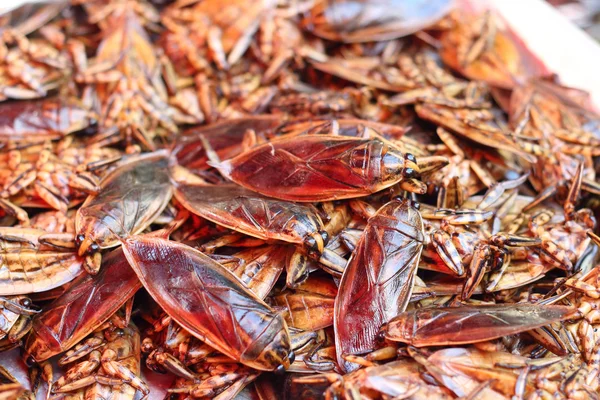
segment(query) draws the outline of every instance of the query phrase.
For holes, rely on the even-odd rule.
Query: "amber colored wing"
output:
[[[419,212],[406,200],[395,200],[386,204],[371,218],[344,272],[336,300],[334,321],[338,362],[347,372],[359,366],[347,362],[341,357],[345,354],[361,354],[374,350],[376,337],[382,325],[405,309],[411,294],[417,267],[423,246],[423,223]]]
[[[388,323],[385,335],[390,340],[395,340],[409,343],[415,346],[431,346],[454,345],[481,342],[526,331],[573,317],[574,309],[566,306],[525,304],[512,304],[473,306],[466,306],[432,309],[423,309],[402,313]]]
[[[337,294],[337,287],[333,281],[328,278],[311,275],[307,280],[294,289],[288,289],[272,297],[271,301],[273,305],[280,309],[285,310],[285,318],[289,326],[299,329],[313,331],[331,326],[333,324],[335,295]]]
[[[202,253],[186,245],[158,238],[135,236],[126,240],[123,245],[125,253],[132,267],[154,300],[177,322],[192,334],[229,357],[242,362],[252,362],[245,358],[245,352],[257,340],[263,341],[267,344],[287,328],[282,317],[274,312],[239,281],[233,274],[218,263]],[[272,366],[261,366],[266,369]]]
[[[277,140],[253,149],[217,166],[226,175],[235,182],[247,188],[267,196],[293,201],[320,201],[353,197],[367,194],[379,189],[382,182],[382,166],[384,155],[388,162],[397,155],[385,151],[386,146],[377,139],[365,139],[324,135],[306,135]],[[394,160],[394,165],[398,165],[400,172],[403,165],[403,159]]]
[[[255,248],[251,247],[234,254],[234,256],[244,260],[244,265],[238,265],[230,270],[251,290],[262,300],[270,293],[284,269],[289,255],[296,249],[292,246],[282,245],[268,245]]]
[[[188,210],[197,215],[233,230],[265,240],[282,240],[287,242],[301,244],[306,236],[323,229],[323,224],[316,210],[312,206],[297,204],[285,201],[267,198],[235,185],[201,185],[178,183],[175,188],[174,195]]]
[[[79,234],[84,234],[103,248],[115,246],[119,243],[119,239],[131,235],[136,234],[147,228],[166,206],[170,200],[172,191],[168,171],[168,152],[160,151],[131,158],[113,170],[101,181],[99,193],[88,198],[77,212],[76,221],[76,229]]]
[[[210,168],[207,163],[208,159],[203,143],[205,139],[221,159],[229,159],[241,154],[244,149],[243,142],[247,132],[252,131],[259,139],[268,138],[275,135],[277,128],[281,126],[282,122],[279,116],[262,115],[264,116],[251,116],[244,118],[222,121],[205,126],[191,128],[184,131],[177,138],[173,146],[173,154],[179,165],[195,172]]]
[[[137,277],[129,266],[121,248],[113,251],[104,257],[102,267],[98,275],[84,275],[58,299],[45,307],[42,312],[34,317],[32,330],[27,340],[26,351],[38,362],[43,361],[72,347],[112,316],[142,286]]]

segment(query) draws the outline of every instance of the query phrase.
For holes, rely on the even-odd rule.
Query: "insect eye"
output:
[[[286,370],[284,366],[283,365],[279,365],[275,370],[274,372],[275,374],[280,376],[285,374]]]
[[[312,236],[307,236],[304,241],[304,244],[307,249],[311,252],[314,252],[318,250],[318,244],[314,237]]]
[[[291,350],[288,354],[288,359],[290,363],[290,364],[294,362],[295,360],[295,353],[292,351]]]
[[[416,163],[416,158],[413,154],[409,153],[405,155],[405,159],[412,162]]]
[[[100,249],[99,245],[95,243],[92,243],[89,248],[89,251],[93,253],[94,252],[98,252]]]
[[[35,365],[36,363],[36,361],[33,356],[29,355],[25,360],[25,364],[29,367],[31,367]]]
[[[24,298],[19,301],[20,305],[25,306],[23,307],[28,307],[32,304],[30,299],[28,298]]]
[[[408,179],[416,177],[416,175],[417,175],[415,170],[411,168],[406,168],[403,172],[403,176]]]
[[[81,245],[81,243],[85,240],[85,236],[82,234],[78,234],[75,239],[76,244],[77,246]]]

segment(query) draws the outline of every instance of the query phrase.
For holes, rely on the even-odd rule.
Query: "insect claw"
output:
[[[540,245],[542,241],[540,238],[532,237],[520,236],[512,234],[500,233],[492,236],[488,239],[491,244],[498,246],[522,247],[527,246],[535,246]]]
[[[86,271],[91,275],[96,275],[99,271],[101,266],[102,260],[102,255],[99,251],[94,253],[85,255],[83,266]]]
[[[43,235],[38,238],[39,243],[62,249],[76,249],[75,239],[75,235],[70,233],[52,233]]]
[[[592,240],[596,245],[600,247],[600,236],[597,235],[591,231],[588,230],[586,233],[589,238],[592,239]]]
[[[427,157],[419,157],[417,164],[420,171],[420,176],[430,174],[439,170],[440,170],[450,164],[450,160],[446,157],[440,156],[431,156]]]
[[[579,198],[581,190],[583,177],[584,167],[583,163],[579,163],[579,164],[575,173],[573,176],[572,182],[566,199],[564,205],[564,210],[566,220],[571,220],[575,212],[575,205]]]
[[[421,194],[425,194],[427,191],[427,185],[424,183],[414,178],[410,178],[412,179],[402,180],[399,184],[399,185],[402,189],[412,193]]]

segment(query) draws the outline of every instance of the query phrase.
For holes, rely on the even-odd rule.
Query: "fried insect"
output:
[[[60,139],[70,134],[87,128],[93,121],[90,113],[83,104],[78,103],[75,99],[65,99],[56,97],[46,99],[30,101],[22,103],[10,102],[0,104],[0,141],[13,141],[19,143],[38,143],[48,140]]]
[[[175,185],[175,197],[187,208],[195,214],[233,230],[264,240],[280,240],[291,243],[305,246],[309,251],[319,254],[323,252],[327,237],[323,223],[316,209],[310,205],[296,204],[261,196],[239,186],[230,184],[220,185],[191,184],[180,182]]]
[[[317,135],[305,135],[271,142],[248,151],[230,160],[214,164],[224,176],[249,189],[271,197],[292,201],[329,201],[364,196],[378,191],[398,183],[406,190],[422,194],[426,189],[423,184],[415,179],[419,172],[416,160],[411,154],[403,154],[397,149],[377,139],[366,139]]]
[[[25,347],[26,358],[29,364],[35,362],[39,363],[55,355],[68,350],[92,332],[107,322],[111,316],[129,300],[141,286],[137,276],[129,266],[121,248],[109,253],[103,260],[103,267],[98,275],[92,276],[87,274],[80,277],[68,290],[52,303],[46,306],[42,312],[34,318],[32,331],[28,337]]]
[[[72,367],[54,384],[52,389],[54,393],[66,393],[85,388],[85,397],[90,398],[105,398],[134,399],[137,390],[143,394],[142,398],[147,397],[150,391],[147,385],[141,378],[141,365],[140,337],[137,327],[133,324],[113,332],[106,332],[107,341],[100,350],[91,350],[88,360],[80,362]]]
[[[5,227],[0,229],[0,295],[16,295],[42,292],[56,288],[73,280],[81,273],[83,260],[78,256],[73,248],[64,248],[59,245],[52,245],[54,235],[42,230],[34,229]]]
[[[466,306],[430,309],[426,308],[405,312],[392,319],[384,328],[385,337],[389,340],[407,343],[417,347],[428,346],[453,345],[481,342],[529,330],[573,317],[576,313],[574,309],[566,306],[556,306],[525,304],[499,304],[497,305]]]
[[[333,265],[334,269],[341,270],[345,263],[325,248],[329,235],[316,208],[310,205],[298,204],[262,196],[236,185],[227,184],[219,185],[207,185],[180,168],[171,175],[175,175],[174,190],[175,197],[190,211],[197,215],[238,232],[264,240],[279,240],[298,245],[300,249],[289,257],[287,280],[288,287],[293,287],[306,278],[307,255],[316,260],[323,259]]]
[[[343,274],[335,304],[335,318],[334,322],[338,363],[346,373],[356,369],[357,365],[345,360],[344,355],[359,355],[367,353],[375,349],[377,335],[381,326],[406,308],[411,295],[417,267],[419,263],[424,239],[423,223],[417,208],[408,200],[393,200],[385,205],[368,221],[367,226],[353,253]]]
[[[359,42],[381,41],[393,39],[411,34],[434,24],[451,10],[453,1],[447,0],[438,0],[426,3],[415,1],[398,2],[392,1],[383,1],[371,2],[362,0],[358,1],[338,0],[318,0],[311,9],[308,16],[302,21],[302,25],[308,30],[314,34],[329,40],[354,43]]]
[[[171,197],[172,189],[169,181],[168,168],[168,153],[163,151],[138,156],[134,156],[118,166],[100,182],[98,194],[89,197],[78,210],[76,218],[76,243],[78,247],[78,254],[85,257],[84,267],[90,274],[97,274],[101,263],[100,250],[117,246],[122,238],[139,233],[145,229],[157,218],[167,205]]]
[[[293,358],[288,329],[283,317],[275,313],[251,292],[228,270],[202,253],[188,246],[158,238],[135,236],[126,240],[123,244],[124,250],[131,266],[157,303],[161,305],[170,316],[192,334],[231,358],[259,370],[274,370],[288,367]],[[170,269],[165,269],[163,265],[170,265]]]

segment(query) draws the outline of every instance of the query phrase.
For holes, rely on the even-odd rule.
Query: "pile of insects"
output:
[[[561,85],[494,12],[471,14],[446,0],[424,1],[294,0],[70,0],[23,7],[0,17],[0,366],[0,399],[132,399],[166,397],[173,399],[598,399],[600,392],[600,270],[596,215],[600,210],[600,120],[586,92]],[[29,376],[14,378],[13,358],[28,365]]]

